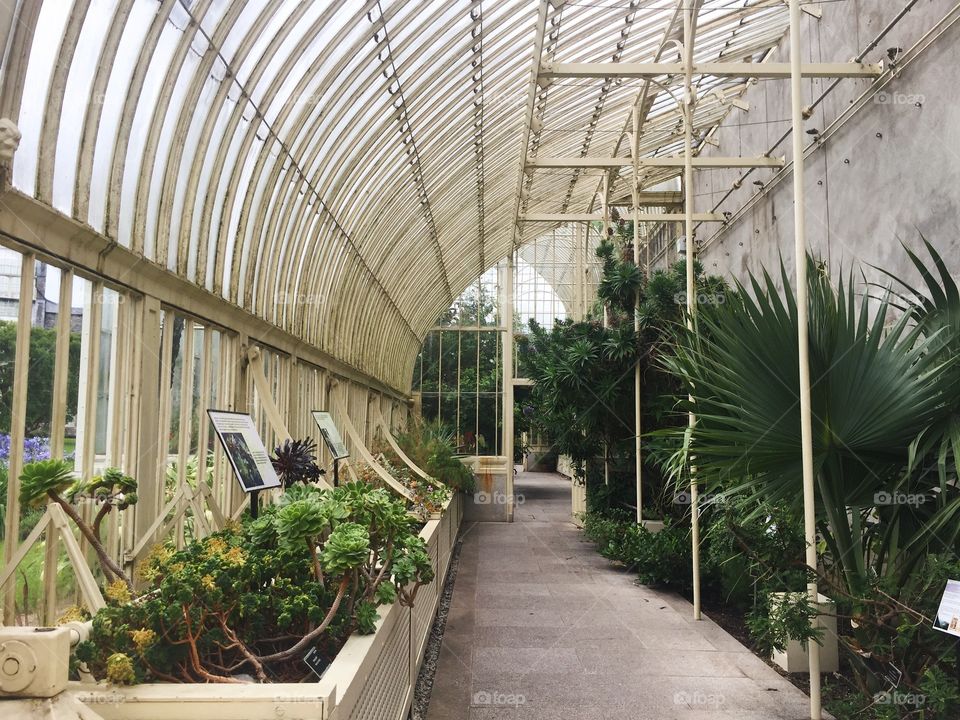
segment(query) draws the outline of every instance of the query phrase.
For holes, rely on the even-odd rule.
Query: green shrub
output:
[[[169,544],[157,545],[140,568],[140,577],[149,590],[138,598],[110,587],[110,605],[94,617],[91,638],[77,652],[98,676],[113,671],[117,655],[131,658],[134,681],[157,680],[180,682],[234,682],[240,672],[261,680],[299,681],[304,675],[302,657],[311,646],[331,660],[352,631],[373,632],[378,617],[377,606],[397,600],[412,606],[419,587],[433,580],[433,571],[425,545],[404,505],[382,489],[351,482],[331,491],[300,484],[287,491],[281,503],[263,508],[260,518],[237,524],[177,551]]]
[[[644,584],[687,592],[691,586],[691,552],[689,538],[689,530],[668,519],[660,532],[651,532],[620,511],[608,514],[588,513],[584,516],[584,533],[597,544],[599,552],[609,560],[621,563],[636,572],[640,581]]]
[[[472,470],[463,464],[454,452],[454,434],[439,421],[431,422],[415,420],[406,431],[397,438],[399,446],[412,461],[429,475],[450,489],[470,494],[475,491],[475,478]]]

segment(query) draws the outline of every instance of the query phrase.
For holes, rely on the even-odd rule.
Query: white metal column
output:
[[[685,73],[683,102],[684,122],[684,185],[686,304],[689,330],[694,330],[694,320],[696,312],[696,294],[694,274],[694,259],[693,216],[694,204],[692,142],[695,97],[692,84],[694,31],[693,24],[694,7],[687,5],[684,9],[684,69]],[[693,605],[694,619],[701,620],[701,604],[699,556],[699,505],[698,490],[693,463],[691,456],[690,481]],[[688,423],[691,434],[696,424],[696,414],[691,411],[688,417]]]
[[[790,0],[790,43],[793,165],[797,311],[798,323],[799,383],[801,422],[804,516],[806,563],[812,571],[808,587],[810,600],[815,606],[819,597],[815,573],[818,564],[816,540],[815,493],[812,436],[812,420],[808,338],[808,305],[804,197],[804,160],[801,49],[801,13],[799,0]],[[811,641],[808,645],[810,692],[810,716],[812,720],[821,720],[821,689],[819,645]]]
[[[637,160],[639,155],[639,130],[640,124],[639,115],[640,107],[638,103],[633,110],[633,126],[631,155],[633,159],[631,189],[633,229],[633,258],[635,266],[640,269],[639,173]],[[642,380],[639,353],[634,367],[635,403],[635,470],[636,492],[636,519],[638,524],[643,523],[642,508],[642,447],[641,436],[642,428],[641,409]],[[640,293],[636,292],[634,309],[634,333],[639,339],[640,327]]]
[[[512,522],[514,510],[513,494],[514,490],[513,474],[514,462],[514,434],[513,361],[514,339],[513,325],[514,313],[514,256],[512,250],[504,264],[502,296],[501,321],[503,329],[502,356],[502,381],[503,385],[502,416],[502,451],[506,459],[506,491],[508,506],[508,517]]]

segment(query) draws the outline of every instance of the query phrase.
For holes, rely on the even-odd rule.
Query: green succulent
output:
[[[395,586],[391,583],[381,583],[378,587],[375,593],[375,597],[378,604],[383,605],[389,605],[396,601],[397,595]]]
[[[116,468],[106,468],[103,473],[88,480],[78,480],[69,488],[68,495],[71,501],[79,497],[90,497],[102,502],[110,502],[121,510],[136,504],[138,498],[137,493],[137,481]]]
[[[276,515],[276,527],[280,538],[284,543],[291,544],[298,543],[310,538],[317,538],[323,531],[328,523],[323,510],[323,504],[312,499],[302,499],[289,504],[281,508]]]
[[[370,536],[367,527],[356,523],[346,522],[340,524],[331,534],[325,543],[320,558],[321,563],[325,571],[332,574],[341,574],[358,567],[364,563],[370,557]]]
[[[35,506],[45,504],[50,492],[61,494],[66,491],[74,485],[73,466],[71,462],[58,459],[52,459],[28,463],[24,466],[20,476],[20,503],[25,506]]]
[[[134,683],[136,679],[133,662],[131,658],[127,655],[122,653],[115,653],[107,659],[107,678],[109,682],[119,685],[129,685]]]
[[[259,518],[237,523],[179,550],[170,545],[158,545],[139,566],[142,580],[153,590],[133,603],[112,603],[94,617],[91,639],[78,653],[97,676],[104,676],[114,653],[131,658],[136,681],[180,679],[189,682],[228,680],[223,668],[235,667],[257,675],[258,680],[296,681],[301,677],[300,660],[306,647],[318,647],[330,661],[352,632],[369,633],[375,631],[379,607],[399,601],[409,607],[418,587],[433,577],[429,556],[404,503],[380,489],[362,483],[348,483],[333,490],[299,484],[286,490],[279,503],[264,508]],[[226,646],[225,632],[238,640]],[[394,576],[397,568],[404,586],[398,586]]]
[[[434,574],[430,558],[426,550],[426,546],[422,538],[413,537],[401,547],[393,565],[394,579],[397,585],[404,586],[413,583],[427,583],[433,580]]]
[[[362,602],[357,605],[355,611],[357,623],[357,629],[360,634],[372,634],[376,629],[376,623],[380,617],[375,604],[368,602]]]

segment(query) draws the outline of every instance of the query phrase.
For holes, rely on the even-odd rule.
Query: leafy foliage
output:
[[[51,459],[25,464],[20,477],[20,503],[25,506],[32,506],[46,503],[50,496],[64,493],[74,485],[73,464],[63,460],[55,459]]]
[[[50,429],[50,410],[53,400],[53,383],[56,348],[56,329],[33,327],[30,334],[29,365],[27,381],[30,389],[27,398],[25,431],[27,435],[48,434],[54,431],[63,432],[62,428]],[[13,321],[0,321],[0,388],[12,388],[14,380],[16,337],[17,322]],[[79,381],[80,348],[81,344],[80,333],[71,333],[69,344],[69,365],[66,403],[68,416],[76,415]],[[4,391],[0,396],[0,432],[10,433],[12,394]]]
[[[612,508],[635,502],[634,441],[636,430],[634,403],[634,368],[639,362],[642,379],[642,432],[681,424],[675,413],[676,397],[681,393],[681,384],[657,362],[666,348],[673,329],[684,317],[685,262],[679,262],[667,270],[656,271],[647,280],[634,264],[624,259],[615,242],[605,242],[596,250],[603,263],[603,276],[597,294],[607,308],[608,327],[597,317],[579,323],[568,320],[556,323],[550,331],[531,321],[531,335],[518,344],[520,363],[534,384],[529,401],[531,408],[529,424],[550,439],[556,452],[571,456],[581,478],[587,478],[588,502],[595,508],[599,497]],[[672,512],[663,472],[657,464],[645,461],[643,469],[645,512],[650,517],[661,517]],[[620,471],[616,472],[609,486],[597,486],[586,464],[595,464],[604,454]],[[700,265],[694,266],[698,288],[716,298],[725,298],[726,286],[720,278],[705,275]],[[635,311],[639,320],[639,333],[634,328]]]
[[[809,319],[814,461],[818,484],[818,517],[820,529],[851,590],[862,590],[867,580],[865,519],[878,494],[907,490],[901,477],[914,441],[926,428],[943,420],[944,400],[955,392],[933,347],[904,316],[885,329],[890,306],[887,298],[876,301],[864,296],[857,307],[852,278],[835,288],[813,260],[808,258],[810,310]],[[762,280],[751,278],[752,298],[744,287],[724,305],[704,308],[698,316],[698,333],[679,328],[675,355],[663,364],[684,381],[698,416],[697,427],[674,459],[673,470],[680,476],[690,454],[695,454],[699,477],[710,489],[742,495],[760,502],[787,503],[797,508],[802,501],[800,427],[796,300],[790,291],[781,299],[772,278],[765,274]],[[786,271],[781,268],[783,285],[789,287]]]
[[[378,462],[385,471],[412,492],[412,500],[409,505],[409,511],[422,521],[426,521],[434,514],[440,512],[452,493],[450,489],[414,474],[392,451],[386,450],[378,454]],[[381,478],[373,468],[366,464],[357,464],[356,471],[358,478],[363,482],[375,486],[385,486]]]
[[[472,471],[461,462],[454,452],[454,444],[455,436],[452,430],[438,421],[426,421],[419,419],[414,419],[406,431],[397,437],[398,444],[407,456],[430,476],[435,478],[447,488],[471,494],[475,488],[475,479]]]
[[[133,599],[113,595],[109,607],[95,615],[91,640],[77,651],[96,673],[111,672],[111,659],[120,654],[132,660],[133,677],[122,673],[124,681],[241,682],[240,673],[249,673],[259,681],[292,681],[304,677],[302,655],[313,646],[331,660],[351,631],[372,632],[378,619],[377,606],[396,601],[412,606],[418,588],[434,578],[426,547],[403,503],[392,498],[386,491],[358,483],[347,483],[331,491],[301,484],[287,491],[280,504],[265,507],[258,519],[244,521],[177,551],[169,544],[156,545],[141,569],[142,580],[153,589]]]
[[[935,267],[929,270],[914,252],[906,251],[926,285],[923,293],[898,280],[900,294],[858,295],[851,275],[835,285],[820,264],[808,257],[810,365],[812,383],[813,445],[821,561],[818,572],[820,587],[837,602],[839,633],[861,700],[885,689],[882,671],[891,664],[904,673],[900,689],[923,694],[926,687],[937,709],[925,708],[923,717],[954,717],[960,705],[939,683],[951,640],[929,627],[946,580],[960,572],[960,491],[957,486],[956,450],[960,445],[957,351],[960,347],[960,293],[933,246],[924,242]],[[722,305],[702,307],[695,333],[678,327],[674,354],[663,357],[663,365],[683,381],[693,400],[677,407],[695,409],[698,421],[694,431],[665,430],[681,448],[666,465],[681,483],[691,455],[696,457],[697,477],[708,489],[746,504],[748,523],[760,519],[771,504],[795,513],[802,501],[796,300],[782,266],[779,284],[767,274],[752,278]],[[789,620],[767,611],[749,615],[750,627],[766,647],[776,647],[782,639],[769,632],[778,625],[791,624],[793,637],[804,628],[802,612],[792,611]],[[800,579],[783,575],[792,565],[773,558],[769,568],[795,586]],[[889,707],[875,717],[900,717],[905,710]],[[799,558],[801,548],[784,549],[783,558]],[[762,546],[762,538],[745,537],[747,547]]]

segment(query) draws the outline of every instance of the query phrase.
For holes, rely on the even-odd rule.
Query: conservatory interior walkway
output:
[[[692,621],[692,606],[679,596],[636,585],[633,573],[612,567],[570,521],[569,481],[556,474],[520,473],[515,490],[525,501],[518,506],[515,523],[465,523],[460,561],[428,711],[427,720],[492,719],[593,720],[784,720],[809,717],[808,697],[711,620]]]

